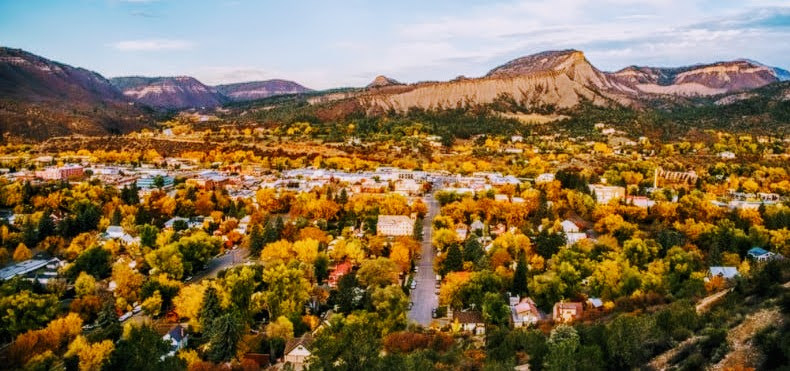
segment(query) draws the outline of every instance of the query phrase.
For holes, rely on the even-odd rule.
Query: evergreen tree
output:
[[[476,238],[473,237],[466,240],[463,251],[463,257],[464,261],[477,262],[483,254],[483,248],[481,242]]]
[[[237,345],[243,334],[243,325],[239,315],[234,312],[229,312],[213,320],[209,334],[210,336],[209,348],[207,354],[207,358],[214,362],[223,362],[231,360],[236,355]]]
[[[35,247],[39,240],[38,234],[36,230],[36,226],[30,218],[27,218],[22,226],[22,239],[25,245],[28,246]]]
[[[447,252],[447,256],[443,264],[444,268],[443,274],[450,272],[459,271],[463,269],[463,259],[462,254],[459,247],[457,243],[452,243]]]
[[[143,325],[141,326],[132,326],[128,333],[128,335],[117,343],[115,351],[113,351],[106,369],[111,370],[131,370],[135,371],[174,370],[185,368],[178,357],[165,357],[170,350],[170,344],[164,340],[150,325]]]
[[[527,292],[527,265],[525,255],[521,253],[517,263],[516,269],[514,273],[512,287],[512,293],[518,295],[525,295]]]
[[[106,339],[117,340],[120,336],[122,332],[122,328],[118,318],[112,298],[110,297],[105,302],[100,312],[97,314],[96,325],[98,329],[91,334],[90,339],[93,342],[101,341]]]
[[[329,264],[329,260],[327,256],[323,253],[318,255],[318,256],[314,262],[314,273],[318,284],[322,284],[325,279],[328,278],[329,272],[328,268]]]
[[[216,290],[213,286],[209,286],[205,291],[199,316],[199,320],[204,333],[208,331],[214,319],[221,313],[221,309],[218,295]]]
[[[259,224],[255,224],[252,228],[250,233],[248,246],[250,251],[252,255],[258,255],[262,250],[266,243],[265,236],[264,232]]]
[[[38,237],[39,241],[49,236],[54,235],[56,231],[56,227],[54,221],[51,216],[51,212],[48,210],[44,212],[44,213],[39,221],[38,226]]]
[[[114,210],[110,223],[112,225],[113,225],[117,226],[121,224],[122,218],[122,214],[120,210],[117,206]]]

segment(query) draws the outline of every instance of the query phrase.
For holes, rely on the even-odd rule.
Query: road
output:
[[[228,268],[245,263],[245,258],[249,250],[245,248],[236,248],[238,249],[228,250],[228,254],[223,254],[218,257],[211,259],[207,264],[205,269],[195,274],[189,282],[197,282],[203,279],[216,277],[217,273],[227,268]]]
[[[433,263],[435,255],[435,250],[432,245],[432,230],[431,226],[433,218],[438,214],[439,208],[438,202],[429,193],[423,200],[428,206],[428,213],[424,219],[423,230],[422,252],[420,261],[417,265],[419,268],[415,278],[417,283],[415,289],[411,291],[411,299],[413,306],[409,313],[409,319],[424,326],[430,325],[432,320],[431,311],[438,306],[438,297],[435,292],[435,275],[433,267]]]

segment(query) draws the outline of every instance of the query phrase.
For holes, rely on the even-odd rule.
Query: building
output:
[[[551,182],[555,180],[555,175],[552,173],[542,173],[535,178],[535,183],[547,183]]]
[[[618,199],[623,199],[625,196],[625,188],[618,186],[612,186],[601,184],[592,184],[588,186],[590,190],[594,195],[598,204],[608,204],[611,200]]]
[[[415,221],[408,216],[400,215],[379,215],[377,225],[377,234],[383,236],[409,236],[413,235]]]
[[[516,328],[524,327],[536,324],[542,317],[534,301],[530,298],[523,298],[519,301],[517,297],[511,297],[510,303],[511,313],[511,317],[513,325]]]
[[[628,196],[626,199],[626,203],[638,207],[643,208],[647,208],[655,206],[655,201],[648,198],[644,196]]]
[[[718,157],[719,157],[723,159],[734,159],[736,158],[736,154],[730,151],[719,152]]]
[[[483,231],[485,227],[484,223],[480,220],[478,219],[471,223],[470,228],[471,231],[473,232],[478,231],[478,230],[482,232]]]
[[[308,359],[311,355],[311,347],[313,340],[312,334],[308,332],[301,337],[288,340],[284,350],[284,362],[291,365],[295,371],[306,369],[308,365]]]
[[[583,314],[583,307],[582,303],[578,302],[564,302],[562,301],[555,304],[553,308],[553,315],[552,317],[555,322],[562,323],[572,322],[573,321],[581,318]]]
[[[402,193],[408,195],[414,195],[419,194],[422,189],[422,185],[418,182],[412,179],[402,179],[395,182],[394,187],[394,192]]]
[[[758,262],[764,262],[783,257],[781,255],[771,252],[759,247],[753,247],[747,252],[747,256],[748,256]]]
[[[337,264],[334,269],[330,272],[328,277],[327,282],[330,287],[337,287],[339,280],[343,276],[347,274],[351,271],[353,267],[351,263],[345,260],[344,262]]]
[[[161,188],[167,189],[168,188],[172,188],[174,184],[174,178],[166,175],[159,175],[155,176],[149,176],[141,178],[136,181],[136,187],[142,190],[157,188],[157,180],[161,178]]]
[[[36,177],[46,180],[66,180],[83,177],[84,173],[84,168],[79,165],[67,165],[60,167],[50,167],[45,169],[41,171],[37,171],[35,174]]]
[[[464,311],[453,311],[453,322],[460,325],[462,331],[470,332],[475,335],[485,335],[485,324],[481,312],[474,310],[466,310]]]
[[[222,189],[229,184],[228,178],[222,174],[216,171],[211,170],[207,170],[202,172],[195,178],[191,178],[186,181],[187,184],[197,187],[197,188],[209,190]]]
[[[179,324],[171,328],[168,333],[163,336],[163,340],[167,342],[170,346],[170,351],[167,355],[172,356],[177,352],[182,349],[187,345],[188,337],[187,331],[183,326]]]
[[[49,259],[32,259],[20,262],[0,269],[0,281],[5,281],[20,276],[32,281],[37,281],[42,284],[46,284],[49,280],[58,277],[58,269],[62,267],[65,263],[56,257]]]
[[[726,266],[713,266],[709,268],[708,277],[709,278],[717,277],[721,277],[725,279],[731,279],[739,275],[738,271],[736,267]]]
[[[137,239],[136,239],[124,231],[122,227],[118,226],[108,226],[103,238],[109,239],[113,239],[122,241],[128,244],[134,243]]]

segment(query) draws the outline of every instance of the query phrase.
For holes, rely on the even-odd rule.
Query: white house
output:
[[[618,186],[612,186],[601,184],[590,184],[589,188],[596,198],[597,203],[602,204],[608,204],[612,200],[617,199],[621,199],[625,197],[625,188]]]
[[[731,279],[739,275],[738,271],[736,267],[728,266],[711,266],[708,273],[708,277],[711,278],[718,276],[727,279]]]
[[[552,173],[542,173],[535,178],[535,183],[548,183],[554,181],[555,177],[556,176]]]
[[[485,335],[485,325],[481,312],[474,310],[467,310],[465,311],[453,311],[453,322],[456,322],[461,325],[461,330],[464,331],[469,332],[475,335]]]
[[[758,262],[763,262],[779,258],[781,258],[781,255],[771,252],[759,247],[752,247],[746,254],[753,259]]]
[[[414,220],[408,216],[400,215],[379,215],[377,223],[377,234],[383,236],[412,236],[414,229]]]
[[[284,362],[291,365],[295,371],[306,369],[308,365],[308,359],[312,354],[310,349],[313,339],[312,334],[308,332],[301,337],[288,340],[285,347],[284,354]]]

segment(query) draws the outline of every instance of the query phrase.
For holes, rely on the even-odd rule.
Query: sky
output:
[[[154,76],[190,75],[209,85],[276,78],[292,80],[314,89],[365,85],[381,74],[405,82],[451,79],[461,75],[475,78],[513,58],[547,50],[572,49],[582,50],[590,62],[601,70],[613,71],[630,65],[675,66],[745,58],[790,70],[790,0],[707,0],[703,1],[683,0],[403,0],[393,1],[331,0],[212,0],[0,0],[0,45],[22,49],[64,63],[97,71],[106,77],[135,75]]]

